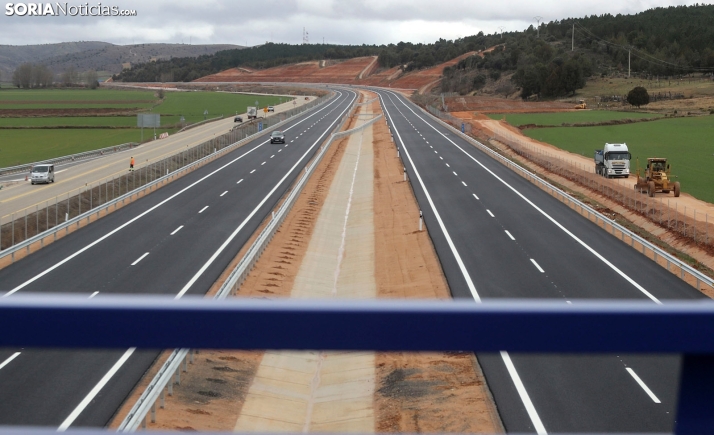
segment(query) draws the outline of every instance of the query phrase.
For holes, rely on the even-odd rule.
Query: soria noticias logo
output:
[[[94,4],[86,3],[77,5],[57,2],[55,3],[47,2],[43,3],[6,3],[5,8],[5,16],[77,16],[96,17],[137,16],[136,10],[126,10],[122,9],[117,6],[110,6],[99,3]]]

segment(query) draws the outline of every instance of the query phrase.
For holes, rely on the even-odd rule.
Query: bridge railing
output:
[[[185,297],[179,300],[164,297],[111,296],[89,299],[84,296],[14,295],[0,300],[0,347],[107,348],[183,348],[365,351],[462,351],[540,353],[674,353],[683,355],[675,433],[680,434],[710,433],[714,424],[714,301],[674,301],[661,305],[638,301],[582,301],[572,304],[549,301],[497,301],[481,303],[450,301],[349,301],[228,299],[214,300],[198,297]],[[19,433],[23,430],[5,428],[0,434]],[[186,319],[191,319],[191,327],[186,329]]]

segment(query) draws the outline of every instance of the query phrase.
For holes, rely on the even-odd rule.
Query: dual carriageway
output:
[[[398,93],[375,89],[403,161],[453,297],[481,302],[491,299],[550,299],[573,305],[585,299],[639,299],[658,304],[677,299],[702,299],[703,295],[622,243],[551,196],[480,151],[454,131],[439,124]],[[117,294],[204,295],[275,206],[356,99],[357,91],[335,88],[335,98],[286,124],[286,145],[271,145],[268,138],[259,138],[0,271],[0,292],[5,296],[20,293],[77,293],[92,297]],[[536,354],[477,354],[507,432],[670,432],[674,426],[680,357],[665,355],[541,355]],[[0,357],[0,424],[60,427],[105,426],[159,352],[131,349],[116,351],[83,351],[2,349]]]

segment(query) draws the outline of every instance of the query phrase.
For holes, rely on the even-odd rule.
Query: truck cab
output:
[[[631,155],[626,144],[627,143],[615,144],[606,143],[602,150],[596,150],[594,155],[595,165],[595,172],[607,178],[618,177],[629,178],[630,170],[630,165]]]

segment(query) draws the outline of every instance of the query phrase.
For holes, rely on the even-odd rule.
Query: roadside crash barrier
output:
[[[707,286],[709,290],[714,291],[714,279],[711,278],[665,251],[582,202],[544,180],[539,176],[524,168],[473,138],[461,132],[450,124],[435,116],[431,118],[480,149],[499,162],[524,177],[604,229],[639,251],[678,276],[701,291]],[[425,115],[430,116],[429,112],[418,106]]]
[[[10,214],[8,222],[0,222],[0,269],[34,252],[48,244],[145,195],[160,187],[249,142],[270,132],[269,127],[275,128],[291,121],[293,117],[323,104],[332,98],[334,93],[314,100],[306,104],[266,119],[269,123],[261,128],[256,124],[251,124],[207,141],[162,160],[150,163],[122,176],[100,181],[66,194],[61,197],[57,196],[54,201],[46,201],[42,208],[38,205]]]
[[[278,209],[271,216],[270,220],[254,241],[213,298],[214,300],[223,299],[230,295],[235,295],[287,216],[302,190],[319,164],[331,145],[335,140],[363,129],[378,120],[380,116],[357,128],[339,133],[333,133],[330,137],[320,148],[317,154],[307,166],[298,180]],[[133,406],[117,430],[121,432],[132,432],[141,427],[146,427],[147,416],[150,415],[152,423],[156,421],[156,405],[158,400],[160,407],[164,408],[164,391],[168,389],[170,396],[172,392],[172,386],[179,378],[181,365],[186,368],[186,358],[192,358],[192,349],[175,349],[157,373]],[[339,131],[351,116],[356,104],[353,105],[333,131]]]

